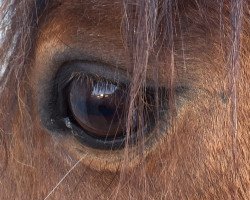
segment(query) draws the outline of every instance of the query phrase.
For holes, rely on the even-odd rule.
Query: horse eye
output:
[[[68,96],[68,102],[69,106],[72,116],[79,125],[83,129],[88,132],[91,136],[102,139],[109,138],[115,139],[124,136],[125,115],[126,105],[127,89],[124,85],[120,84],[116,84],[105,80],[96,80],[90,77],[84,77],[84,78],[73,80],[70,85]]]
[[[144,112],[145,116],[144,122],[139,124],[139,116],[136,111],[133,117],[132,133],[126,136],[126,124],[129,96],[129,79],[123,72],[119,73],[115,70],[102,64],[90,63],[78,61],[68,63],[61,67],[55,78],[53,97],[49,107],[52,107],[51,114],[54,124],[59,131],[63,131],[71,134],[83,144],[98,149],[116,149],[123,148],[126,140],[131,145],[135,144],[138,139],[137,134],[139,125],[143,124],[143,130],[148,134],[155,123],[155,117],[156,105],[153,87],[146,87],[143,101],[145,104]]]

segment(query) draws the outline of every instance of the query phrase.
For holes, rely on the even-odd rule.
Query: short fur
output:
[[[250,125],[249,121],[250,113],[249,93],[250,83],[250,41],[249,0],[187,0],[154,0],[142,1],[122,0],[61,0],[47,1],[21,0],[4,0],[0,8],[0,23],[3,39],[0,44],[0,59],[3,75],[0,81],[1,92],[0,109],[0,152],[1,158],[0,199],[158,199],[250,199]],[[51,133],[41,122],[39,103],[47,100],[49,91],[48,80],[53,80],[53,76],[63,62],[85,56],[90,60],[101,61],[125,69],[132,76],[131,81],[127,126],[127,134],[131,134],[132,117],[136,108],[139,112],[143,123],[143,94],[148,79],[154,80],[155,87],[164,86],[170,89],[169,100],[170,108],[166,119],[160,119],[159,114],[155,117],[160,121],[153,133],[149,141],[145,141],[143,129],[140,129],[141,141],[137,148],[132,149],[128,147],[119,151],[101,151],[88,148],[81,145],[69,136]],[[178,84],[185,85],[188,89],[183,95],[177,96],[174,89]]]

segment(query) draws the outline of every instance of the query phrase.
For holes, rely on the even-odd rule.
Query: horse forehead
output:
[[[77,11],[78,10],[84,12],[81,14],[88,13],[89,13],[89,17],[91,17],[91,14],[97,13],[100,15],[105,14],[109,16],[115,17],[117,13],[118,14],[121,13],[122,3],[122,1],[112,0],[91,0],[93,1],[85,0],[62,0],[60,3],[60,9],[65,10],[69,10],[73,9]]]

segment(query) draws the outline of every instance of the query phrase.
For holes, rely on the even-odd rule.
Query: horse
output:
[[[177,199],[242,199],[246,200],[250,198],[250,126],[249,122],[250,106],[249,100],[250,74],[250,2],[246,0],[133,0],[14,0],[10,1],[4,0],[0,2],[0,50],[1,65],[0,94],[0,200],[39,199],[47,200],[52,199],[120,199],[166,200]]]

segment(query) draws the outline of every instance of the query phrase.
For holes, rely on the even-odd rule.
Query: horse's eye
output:
[[[72,81],[69,88],[68,97],[68,102],[69,106],[72,116],[79,125],[82,128],[86,131],[92,136],[98,138],[113,138],[113,139],[124,136],[125,113],[126,107],[127,88],[123,85],[110,82],[106,80],[96,80],[89,76],[78,79]]]
[[[138,127],[143,124],[143,129],[145,133],[149,133],[151,128],[155,125],[155,118],[156,105],[153,87],[146,87],[143,101],[145,105],[142,111],[145,115],[143,123],[139,119],[140,114],[136,110],[132,120],[132,133],[126,136],[126,122],[128,109],[129,95],[129,79],[126,74],[118,70],[115,70],[102,64],[91,63],[87,62],[75,61],[63,65],[57,74],[54,83],[54,90],[52,100],[49,106],[53,108],[50,112],[55,126],[60,130],[64,126],[63,130],[71,134],[83,144],[94,148],[103,149],[115,149],[124,147],[126,140],[131,146],[137,142],[137,138]]]

